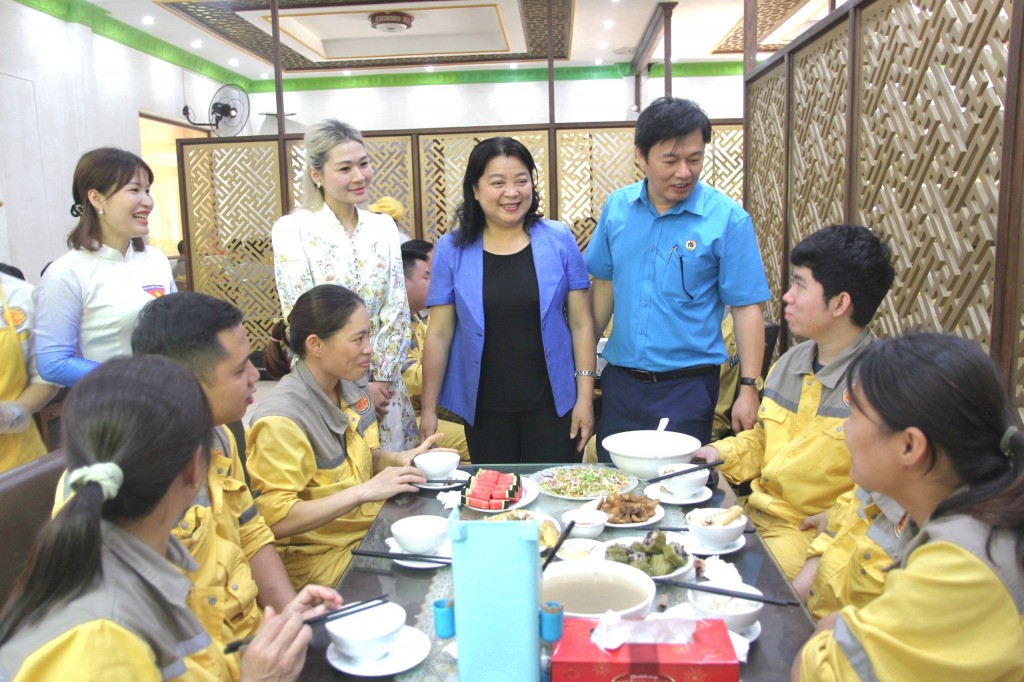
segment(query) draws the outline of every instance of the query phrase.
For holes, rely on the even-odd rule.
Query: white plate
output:
[[[445,564],[436,563],[424,561],[393,559],[395,564],[409,568],[418,569],[430,569],[443,568]],[[451,558],[452,554],[452,546],[449,539],[445,539],[441,546],[436,550],[427,554],[435,555],[439,557]],[[384,541],[391,553],[403,554],[407,553],[398,543],[394,538],[390,537]]]
[[[746,543],[746,539],[743,534],[734,542],[724,547],[718,548],[712,548],[705,545],[698,540],[696,536],[690,533],[683,534],[685,538],[684,545],[688,552],[700,556],[722,555],[731,553],[742,549]]]
[[[534,473],[531,478],[538,483],[544,478],[553,476],[555,471],[562,469],[592,468],[596,465],[580,464],[557,467],[553,467]],[[553,493],[539,489],[544,494],[554,498],[572,500],[589,500],[598,499],[604,496],[604,494],[589,496],[571,496]],[[618,491],[623,493],[631,490],[637,486],[639,481],[635,476],[626,474],[628,482]],[[619,470],[602,467],[614,472]]]
[[[710,488],[704,487],[694,495],[689,497],[678,497],[673,495],[662,487],[660,483],[650,484],[643,492],[649,498],[656,499],[661,503],[673,505],[694,505],[709,499],[713,494]]]
[[[594,550],[598,548],[603,548],[605,543],[590,539],[584,538],[568,538],[563,544],[556,556],[561,560],[569,561],[573,560],[592,559]]]
[[[640,528],[652,525],[657,523],[663,519],[665,515],[665,509],[659,504],[658,504],[652,517],[645,521],[640,522],[620,524],[614,523],[610,520],[606,523],[606,528]],[[582,508],[593,509],[597,509],[601,499],[595,499],[581,506]]]
[[[628,548],[629,545],[636,541],[643,542],[644,536],[630,536],[604,542],[592,550],[591,557],[595,559],[607,560],[605,553],[612,545],[622,545]],[[670,573],[662,576],[656,577],[663,578],[683,577],[687,572],[691,573],[691,578],[695,573],[695,558],[692,553],[688,553],[688,560],[686,564]],[[669,542],[683,543],[684,539],[684,535],[674,532],[665,532],[666,540]]]
[[[527,505],[534,501],[539,494],[539,485],[529,477],[521,477],[523,494],[519,501],[507,509],[501,510],[487,510],[464,505],[466,509],[469,509],[487,514],[495,514],[512,509],[518,509]]]
[[[424,490],[450,490],[465,487],[460,484],[423,483],[425,484],[412,484]],[[468,481],[471,476],[467,471],[456,470],[448,476],[448,479],[453,480]]]
[[[390,652],[383,658],[370,662],[354,661],[344,656],[331,644],[327,650],[327,660],[336,669],[347,674],[365,677],[371,677],[393,675],[409,669],[420,663],[429,655],[431,646],[429,637],[424,633],[411,626],[405,625],[400,632]]]
[[[749,643],[756,641],[762,632],[760,621],[756,621],[752,626],[741,632],[737,632],[733,633],[744,639]]]

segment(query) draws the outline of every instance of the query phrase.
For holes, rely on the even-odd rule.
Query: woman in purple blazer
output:
[[[429,294],[430,317],[424,350],[421,436],[436,432],[438,404],[465,419],[470,458],[477,464],[575,461],[593,430],[593,394],[596,357],[587,272],[573,234],[565,225],[542,219],[535,185],[536,167],[531,154],[520,142],[504,136],[481,141],[471,153],[463,183],[463,202],[457,210],[459,228],[441,238],[434,253]]]

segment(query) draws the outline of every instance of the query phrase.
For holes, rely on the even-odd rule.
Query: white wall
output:
[[[179,121],[185,100],[203,112],[219,84],[95,35],[85,26],[63,21],[13,2],[0,2],[0,73],[0,201],[0,260],[19,266],[34,283],[44,265],[66,251],[65,239],[75,222],[69,213],[74,166],[82,153],[92,148],[109,145],[140,152],[139,112]]]

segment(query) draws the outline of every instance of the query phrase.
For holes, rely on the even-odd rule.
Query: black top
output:
[[[550,389],[541,333],[539,291],[531,245],[512,255],[483,254],[483,303],[485,322],[485,333],[477,408],[502,412],[520,412],[539,408]]]

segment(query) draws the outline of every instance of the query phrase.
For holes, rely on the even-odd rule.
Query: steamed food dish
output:
[[[742,517],[743,511],[740,506],[733,506],[728,509],[720,513],[704,517],[701,521],[701,525],[708,527],[723,527],[730,526]]]
[[[606,496],[598,505],[598,509],[608,514],[608,523],[615,524],[641,523],[653,517],[658,507],[658,501],[643,495],[637,495],[632,493],[620,494],[616,493]]]
[[[605,558],[614,562],[626,564],[638,569],[651,576],[665,576],[684,566],[690,561],[690,557],[681,544],[668,541],[664,533],[659,530],[652,530],[646,534],[642,542],[634,542],[629,545],[616,544],[607,548]]]
[[[487,520],[494,521],[519,521],[534,520],[538,521],[539,529],[539,541],[542,548],[551,548],[556,544],[560,534],[559,528],[550,520],[537,518],[527,511],[521,510],[510,510],[492,516]]]

